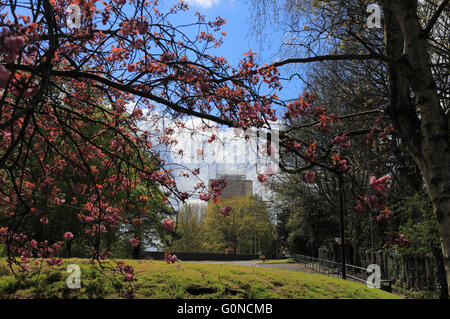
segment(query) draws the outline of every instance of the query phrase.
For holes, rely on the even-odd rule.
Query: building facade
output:
[[[225,179],[227,183],[220,196],[224,199],[229,199],[235,197],[240,197],[253,194],[253,182],[250,180],[246,180],[246,175],[234,174],[218,174],[215,179]],[[212,180],[209,180],[209,185],[210,185]]]

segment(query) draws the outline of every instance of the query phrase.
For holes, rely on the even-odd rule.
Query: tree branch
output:
[[[429,34],[433,28],[435,24],[439,18],[441,14],[447,5],[449,4],[450,0],[444,0],[439,6],[438,8],[428,23],[423,32],[424,37],[428,37]]]

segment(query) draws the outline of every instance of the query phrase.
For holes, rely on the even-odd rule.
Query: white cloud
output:
[[[206,8],[210,8],[215,4],[217,4],[221,1],[219,0],[186,0],[186,2],[192,5],[201,6],[199,7]]]

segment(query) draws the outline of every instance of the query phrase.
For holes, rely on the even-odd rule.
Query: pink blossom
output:
[[[128,72],[134,72],[138,69],[137,68],[136,64],[131,64],[127,63],[127,68]]]
[[[379,221],[385,219],[389,219],[391,215],[391,211],[387,208],[386,207],[381,211],[379,212],[379,216],[376,217],[377,221]]]
[[[0,236],[4,236],[6,235],[8,231],[8,227],[1,227],[0,230]]]
[[[267,181],[267,176],[264,174],[258,174],[258,180],[262,183]]]
[[[356,209],[354,210],[361,211],[359,212],[363,211],[364,208],[360,200],[358,200],[357,203],[354,208]]]
[[[37,248],[38,244],[38,242],[37,241],[33,239],[32,241],[31,239],[31,245],[33,248]]]
[[[6,54],[4,57],[4,62],[9,63],[13,62],[17,59],[19,51],[25,44],[25,39],[21,36],[8,36],[4,38],[3,43],[4,49],[6,49]]]
[[[205,154],[204,153],[203,149],[196,149],[196,151],[197,155],[201,156]]]
[[[189,197],[189,194],[186,192],[184,192],[180,194],[179,193],[180,199],[184,201],[185,200]]]
[[[127,273],[125,276],[128,281],[132,282],[134,279],[134,275],[130,273]]]
[[[164,255],[164,260],[168,263],[166,264],[175,263],[177,259],[176,255],[173,255],[169,252],[165,252]]]
[[[137,247],[139,245],[140,241],[137,239],[133,237],[131,238],[130,239],[130,243],[132,247]]]
[[[176,228],[175,222],[174,221],[169,219],[170,218],[165,218],[162,223],[162,226],[165,230],[170,231],[174,231]]]
[[[4,62],[8,63],[12,63],[13,62],[17,59],[19,55],[17,51],[8,51],[6,55],[4,57]]]
[[[2,65],[0,65],[0,88],[5,88],[7,84],[9,78],[11,74],[12,73],[8,70]]]
[[[10,37],[5,37],[4,42],[4,47],[8,50],[13,51],[17,51],[23,47],[25,45],[25,41],[23,37],[21,36],[8,36]]]
[[[305,182],[309,184],[310,184],[314,183],[315,179],[316,176],[314,172],[310,172],[308,171],[305,176]]]
[[[35,87],[31,88],[27,88],[24,93],[24,97],[29,98],[31,98],[35,96],[38,91],[39,91],[40,87]]]
[[[67,232],[63,234],[65,235],[64,236],[65,240],[69,241],[70,240],[74,237],[72,233],[71,232]]]
[[[225,207],[220,209],[220,213],[226,216],[229,216],[232,210],[232,207],[229,205],[228,205]]]
[[[370,207],[379,209],[383,208],[382,202],[380,198],[379,197],[375,195],[370,195],[372,196],[368,196],[366,200]]]
[[[137,31],[138,29],[139,34],[143,35],[147,33],[148,33],[149,26],[147,21],[141,21],[143,22],[139,22],[137,26]]]
[[[131,117],[136,118],[140,118],[142,115],[143,114],[142,109],[138,108],[132,111],[134,112],[131,113]]]
[[[336,136],[331,143],[333,145],[335,145],[340,148],[345,149],[349,148],[351,144],[350,140],[349,140],[344,136]]]
[[[344,172],[348,169],[347,161],[345,160],[340,160],[334,167],[339,170],[339,171]]]
[[[382,177],[378,179],[377,180],[375,176],[371,176],[370,179],[369,183],[372,187],[374,189],[378,192],[382,194],[385,194],[389,188],[392,180],[390,176],[388,175],[386,175]]]

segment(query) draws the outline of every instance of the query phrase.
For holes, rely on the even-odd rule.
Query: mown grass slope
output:
[[[137,290],[137,298],[183,298],[187,299],[196,298],[240,298],[256,299],[261,298],[307,298],[311,299],[322,298],[351,298],[386,299],[399,298],[398,296],[376,289],[371,289],[361,284],[330,277],[323,275],[284,270],[268,269],[246,266],[195,263],[183,262],[169,265],[162,261],[142,260],[138,261],[126,260],[125,262],[133,266],[137,275],[135,286]],[[3,258],[0,262],[0,298],[119,298],[111,281],[92,267],[86,260],[78,259],[67,259],[63,266],[43,269],[38,277],[30,279],[18,279],[11,274]],[[76,263],[81,267],[81,289],[69,289],[66,285],[66,278],[70,275],[66,270],[67,265]]]

